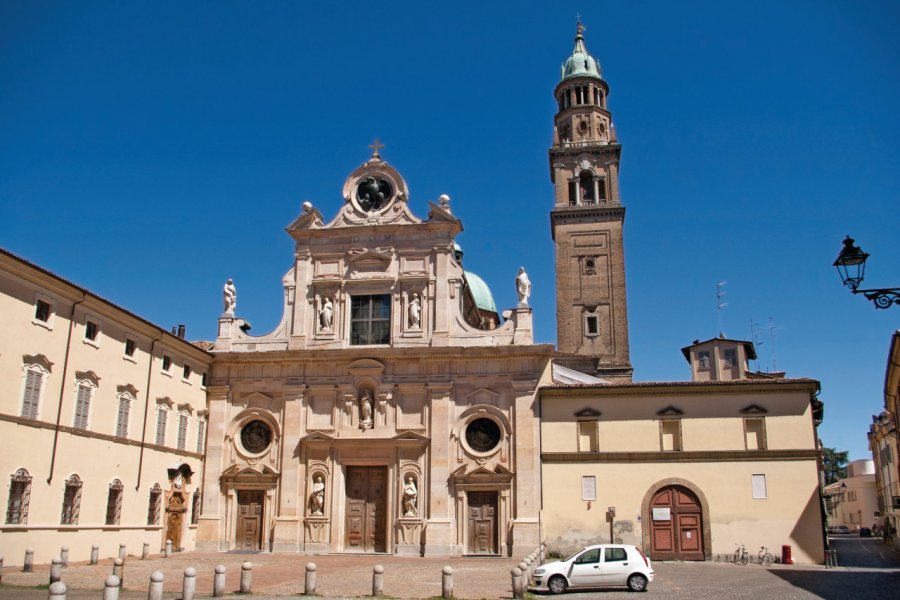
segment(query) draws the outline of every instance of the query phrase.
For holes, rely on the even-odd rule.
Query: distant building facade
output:
[[[885,541],[896,547],[900,547],[900,536],[897,531],[900,527],[900,441],[898,441],[898,407],[900,395],[900,329],[892,335],[887,361],[884,388],[884,401],[885,411],[874,417],[868,433],[869,446],[873,457],[878,516],[875,521],[882,530]]]
[[[828,526],[845,526],[852,531],[857,531],[862,527],[872,527],[878,524],[880,514],[874,462],[868,459],[854,460],[848,464],[848,476],[825,487],[826,507],[828,514],[827,522]]]

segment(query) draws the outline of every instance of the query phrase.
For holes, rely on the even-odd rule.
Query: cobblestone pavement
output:
[[[455,569],[455,597],[469,599],[511,597],[509,573],[517,561],[512,559],[440,558],[414,558],[385,555],[298,555],[194,553],[174,555],[170,560],[155,557],[144,562],[131,556],[126,564],[125,587],[121,599],[146,599],[149,573],[158,569],[165,573],[165,599],[180,598],[181,574],[188,565],[198,569],[198,596],[202,598],[211,595],[213,566],[224,563],[228,569],[226,590],[237,591],[241,563],[249,559],[253,564],[253,597],[258,600],[302,594],[305,563],[316,562],[318,600],[362,597],[371,593],[372,566],[382,564],[385,568],[385,593],[388,598],[431,598],[440,596],[441,568],[448,564]],[[654,562],[655,578],[644,598],[666,600],[718,600],[722,599],[825,600],[896,600],[900,587],[900,554],[875,539],[840,536],[832,538],[832,547],[837,548],[840,567],[832,570],[817,566],[749,565],[744,567],[726,563],[696,563]],[[63,579],[70,587],[69,600],[100,600],[103,579],[111,572],[112,560],[106,559],[97,566],[75,563],[63,571]],[[25,574],[12,567],[4,568],[0,599],[45,600],[48,590],[33,587],[47,583],[50,567],[40,564],[32,574]],[[603,597],[636,597],[628,591],[611,589],[568,593],[562,598],[569,600]],[[531,594],[537,600],[549,600],[548,594]]]

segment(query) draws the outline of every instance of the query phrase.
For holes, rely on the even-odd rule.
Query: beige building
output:
[[[0,550],[8,565],[21,564],[26,546],[35,548],[35,561],[47,563],[63,546],[69,546],[71,560],[87,560],[93,544],[99,545],[101,556],[115,556],[121,543],[138,556],[146,541],[156,553],[169,537],[179,548],[192,549],[200,500],[197,484],[202,464],[207,419],[205,379],[212,356],[174,334],[169,333],[88,291],[0,249],[0,317],[5,335],[0,340],[0,379],[7,391],[0,400],[0,436],[11,451],[0,453],[0,473],[8,473],[9,485],[0,486],[0,498],[7,511],[0,529]]]
[[[900,527],[900,442],[898,438],[898,414],[900,398],[900,330],[893,332],[887,360],[884,389],[884,397],[885,411],[874,417],[868,433],[869,444],[873,457],[878,516],[875,521],[884,531],[884,539],[896,547],[900,547],[900,536],[897,532]]]
[[[848,464],[848,476],[837,481],[825,487],[824,493],[826,500],[827,526],[845,526],[855,532],[861,527],[870,527],[877,522],[879,514],[878,497],[874,461],[867,459],[853,461]]]

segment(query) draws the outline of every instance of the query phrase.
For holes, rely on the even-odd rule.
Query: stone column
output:
[[[538,381],[513,382],[515,397],[513,420],[515,433],[514,448],[514,465],[515,475],[513,520],[512,543],[512,556],[524,556],[540,543],[539,515],[541,480],[539,444],[539,426],[536,390]]]
[[[425,556],[441,555],[446,556],[451,554],[453,539],[452,519],[453,509],[449,487],[450,466],[451,454],[449,450],[451,421],[453,417],[451,388],[453,384],[428,384],[431,428],[430,426],[431,442],[429,450],[431,465],[431,473],[427,498],[423,498],[421,491],[419,501],[421,516],[428,519],[425,549]]]
[[[207,437],[206,468],[204,469],[202,501],[203,505],[199,519],[195,545],[197,551],[216,551],[227,548],[227,540],[223,540],[225,509],[223,494],[220,490],[219,479],[226,455],[224,444],[227,421],[230,387],[209,385],[207,389],[209,408],[209,415],[207,421]]]
[[[300,461],[293,457],[301,436],[301,420],[305,386],[288,385],[283,388],[284,407],[283,412],[280,465],[281,469],[277,509],[274,516],[274,529],[273,552],[298,552],[300,548],[300,517],[304,503],[300,487]]]

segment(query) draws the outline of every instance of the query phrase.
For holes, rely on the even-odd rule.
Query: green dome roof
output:
[[[465,271],[465,276],[476,305],[480,309],[497,313],[496,305],[489,287],[479,276],[469,271]]]
[[[592,77],[598,79],[602,79],[600,65],[587,51],[584,42],[583,32],[584,28],[580,21],[577,26],[577,31],[575,39],[575,47],[572,54],[566,61],[562,68],[562,80],[578,77]]]

